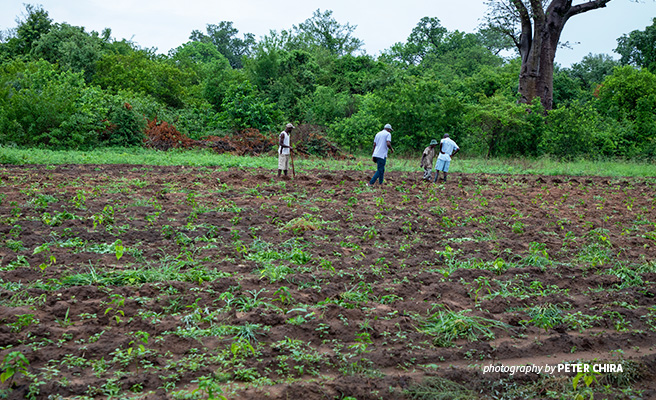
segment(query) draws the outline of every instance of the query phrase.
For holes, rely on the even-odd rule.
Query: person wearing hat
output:
[[[430,143],[428,147],[423,151],[421,160],[420,167],[424,169],[423,180],[427,181],[431,181],[432,173],[433,161],[435,157],[435,148],[438,143],[434,138]]]
[[[447,179],[447,174],[450,165],[451,157],[455,155],[460,149],[456,143],[446,133],[440,143],[440,153],[437,159],[435,168],[436,170],[436,174],[434,182],[436,183],[438,179],[439,175],[439,171],[443,171],[443,182],[446,183]]]
[[[372,186],[378,178],[380,184],[382,185],[383,183],[386,161],[388,150],[394,153],[394,151],[391,145],[391,133],[393,130],[390,124],[386,124],[383,130],[377,133],[374,139],[372,160],[377,164],[377,170],[367,186]]]
[[[280,177],[282,172],[286,177],[289,167],[290,155],[292,150],[290,146],[290,134],[295,127],[289,122],[286,126],[285,130],[280,133],[279,138],[279,147],[278,151],[279,155],[278,166],[278,177]]]

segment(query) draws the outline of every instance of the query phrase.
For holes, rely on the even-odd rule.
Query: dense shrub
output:
[[[85,90],[85,83],[81,74],[69,71],[61,71],[57,66],[41,60],[27,63],[16,61],[2,65],[0,72],[0,107],[4,111],[0,115],[0,141],[30,146],[44,146],[58,148],[80,146],[86,139],[77,135],[71,136],[69,130],[60,128],[62,124],[72,118],[76,111],[76,102],[82,97]]]
[[[593,105],[585,104],[575,104],[569,107],[561,107],[549,112],[546,130],[539,143],[539,153],[552,155],[562,158],[575,158],[588,155],[595,157],[613,155],[619,144],[628,133],[623,131],[624,127],[611,119],[601,115]]]
[[[116,102],[109,107],[106,128],[100,133],[100,141],[103,145],[128,147],[141,145],[144,140],[144,130],[146,126],[146,121],[143,116],[134,111],[132,106],[126,102],[122,104]]]

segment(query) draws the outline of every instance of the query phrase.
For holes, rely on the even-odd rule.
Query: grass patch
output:
[[[77,151],[73,150],[59,151],[44,149],[18,148],[3,148],[3,156],[0,163],[17,165],[32,164],[56,165],[61,164],[111,164],[203,166],[229,168],[233,167],[248,168],[266,168],[275,170],[277,165],[277,155],[252,157],[227,154],[217,154],[207,150],[170,150],[166,152],[141,148],[104,148],[87,151]],[[466,158],[457,157],[450,172],[461,173],[516,174],[590,176],[635,177],[656,177],[656,164],[622,160],[609,160],[595,161],[589,160],[561,161],[544,157],[535,159],[525,158],[506,159]],[[359,155],[351,160],[339,160],[312,158],[296,160],[296,168],[298,172],[314,169],[368,171],[372,169],[369,155]],[[391,156],[386,168],[389,171],[418,172],[416,157],[401,157]]]
[[[501,322],[491,319],[470,315],[470,309],[457,312],[449,310],[439,310],[435,313],[420,321],[419,331],[434,337],[434,344],[441,347],[446,347],[453,346],[455,341],[461,339],[465,339],[469,341],[488,340],[494,339],[495,335],[492,329],[497,328],[506,330],[508,326]]]

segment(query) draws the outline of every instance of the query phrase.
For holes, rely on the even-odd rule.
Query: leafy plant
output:
[[[33,314],[24,314],[20,315],[17,315],[17,321],[12,323],[6,324],[11,327],[11,332],[20,332],[22,329],[34,324],[39,324],[39,319]]]
[[[591,389],[592,383],[598,383],[597,376],[601,375],[600,373],[595,371],[590,364],[580,364],[583,366],[582,371],[578,372],[574,377],[572,381],[572,385],[575,392],[579,387],[579,383],[582,379],[585,386],[583,393],[577,393],[573,400],[585,400],[584,395],[589,395],[588,400],[594,400],[594,393]]]
[[[0,382],[12,381],[17,373],[19,373],[23,375],[27,375],[28,371],[29,363],[28,359],[19,351],[12,351],[5,356],[2,361],[0,365]]]
[[[124,307],[125,297],[118,294],[110,294],[111,301],[108,303],[113,306],[107,308],[104,313],[106,315],[110,313],[113,314],[113,318],[115,319],[117,325],[120,323],[121,319],[125,314],[122,308]]]
[[[530,318],[527,322],[533,324],[539,328],[544,329],[547,333],[549,329],[553,328],[563,322],[562,310],[557,306],[553,304],[545,304],[532,307],[526,310],[526,312]]]

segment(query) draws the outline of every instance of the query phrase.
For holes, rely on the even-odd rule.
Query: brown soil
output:
[[[459,383],[488,399],[514,385],[545,384],[534,396],[547,398],[548,384],[536,375],[482,374],[484,365],[555,365],[568,361],[595,359],[634,367],[629,386],[649,399],[656,395],[656,301],[655,179],[451,174],[448,185],[421,183],[419,174],[388,172],[385,186],[368,189],[364,185],[373,172],[308,171],[291,180],[275,178],[274,170],[105,165],[11,166],[0,166],[0,361],[12,351],[21,351],[29,361],[28,371],[36,380],[20,374],[0,386],[11,399],[33,398],[109,398],[115,388],[125,397],[151,399],[175,398],[177,391],[198,389],[197,378],[214,374],[229,398],[316,399],[354,397],[358,399],[411,398],[411,389],[428,377],[438,376]],[[503,322],[507,328],[493,328],[493,340],[456,340],[452,346],[439,346],[439,339],[422,330],[426,316],[444,309]],[[563,323],[545,330],[528,321],[531,306],[556,304],[564,314],[583,313],[595,321],[580,330]],[[254,326],[253,353],[236,337]],[[166,280],[149,279],[143,272],[161,273],[174,269],[179,274]],[[118,260],[117,239],[125,250]],[[275,251],[297,257],[270,256]]]

